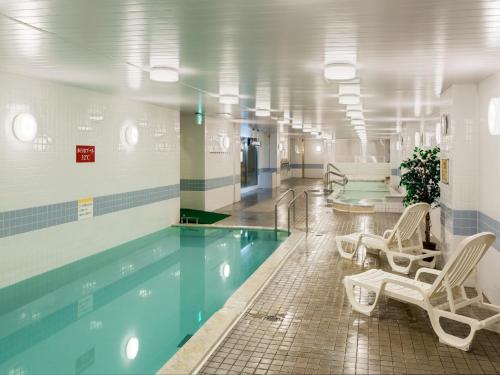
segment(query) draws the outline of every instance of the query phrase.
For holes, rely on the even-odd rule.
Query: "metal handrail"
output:
[[[324,176],[323,180],[325,181],[326,178],[326,185],[329,190],[331,190],[331,184],[334,183],[341,186],[345,187],[347,184],[348,183],[348,179],[346,175],[339,174],[335,172],[331,171],[327,171]],[[341,182],[334,180],[330,180],[330,175],[339,176],[337,177],[342,177],[342,182]]]
[[[296,193],[294,189],[289,189],[283,193],[275,202],[275,208],[274,206],[275,215],[275,231],[277,231],[278,223],[278,210],[277,212],[279,202],[288,194],[291,192],[292,194],[292,200],[294,200],[296,196]],[[295,207],[294,209],[294,220],[295,218]]]
[[[331,163],[328,163],[327,166],[327,170],[328,172],[330,168],[334,169],[335,170],[341,174],[343,174],[341,170],[337,167]]]
[[[306,207],[306,211],[305,215],[306,219],[306,233],[308,233],[308,209],[309,201],[308,192],[309,191],[305,190],[291,200],[288,204],[287,210],[288,212],[288,218],[287,216],[288,224],[288,235],[292,234],[291,233],[290,224],[290,209],[293,204],[294,209],[295,211],[295,201],[303,195],[305,195]]]

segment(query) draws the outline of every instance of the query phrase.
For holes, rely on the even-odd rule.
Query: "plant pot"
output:
[[[429,250],[436,250],[436,243],[432,242],[423,241],[423,248]],[[422,259],[427,262],[432,262],[434,259],[434,257],[430,257]]]
[[[433,242],[431,242],[423,241],[423,248],[425,249],[432,250],[436,250],[436,248],[437,244]]]

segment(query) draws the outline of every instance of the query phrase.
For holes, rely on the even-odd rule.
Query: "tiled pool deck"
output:
[[[334,236],[361,230],[380,234],[397,220],[398,214],[334,214],[324,198],[318,196],[311,199],[310,232],[307,241],[296,250],[201,369],[201,374],[236,374],[245,373],[268,374],[409,374],[500,373],[500,335],[490,331],[479,331],[469,353],[439,343],[425,312],[421,309],[392,300],[382,300],[370,318],[351,310],[341,283],[343,276],[362,271],[362,265],[339,258],[335,250]],[[273,225],[274,216],[264,203],[272,197],[270,191],[260,191],[244,198],[241,203],[224,209],[232,215],[221,224]],[[363,267],[387,267],[385,260],[369,255]],[[292,180],[292,184],[320,187],[320,182],[313,180]],[[264,213],[245,211],[252,204],[262,204]],[[304,226],[303,209],[297,207],[297,226]],[[282,211],[280,225],[286,222]],[[451,327],[457,332],[463,327]],[[272,192],[275,197],[280,192]]]

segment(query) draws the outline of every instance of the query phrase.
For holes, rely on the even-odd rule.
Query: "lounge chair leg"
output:
[[[429,311],[429,317],[433,328],[438,337],[440,342],[454,347],[464,351],[469,351],[471,344],[477,330],[476,328],[469,324],[459,320],[456,320],[464,324],[468,324],[470,328],[470,332],[468,336],[464,338],[461,338],[450,334],[444,331],[441,325],[440,318],[442,315],[435,311]]]
[[[378,303],[379,298],[381,293],[380,292],[376,292],[375,300],[374,300],[373,304],[369,305],[364,305],[358,302],[353,292],[354,284],[348,279],[344,279],[344,284],[346,288],[346,293],[349,301],[353,309],[365,315],[370,316],[372,312]]]
[[[389,252],[386,252],[387,258],[392,270],[398,272],[398,273],[409,274],[412,265],[412,261],[410,260],[409,259],[409,264],[406,266],[401,266],[395,263],[394,259],[394,255]]]
[[[427,261],[424,259],[420,260],[419,263],[420,266],[428,268],[435,268],[436,264],[436,256],[430,256],[428,257],[433,259],[431,261]]]
[[[353,260],[352,259],[356,252],[355,244],[345,241],[346,242],[349,244],[352,244],[353,247],[352,252],[348,252],[344,250],[342,242],[343,242],[341,237],[337,237],[336,239],[337,249],[341,257],[344,258],[351,260]]]

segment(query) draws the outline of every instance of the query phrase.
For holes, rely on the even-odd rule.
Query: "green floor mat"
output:
[[[183,218],[189,223],[196,223],[196,218],[198,224],[212,224],[224,219],[230,215],[213,212],[209,212],[198,210],[181,208],[180,211],[181,223],[184,223]]]

